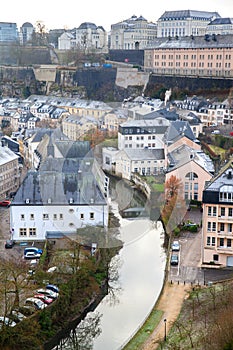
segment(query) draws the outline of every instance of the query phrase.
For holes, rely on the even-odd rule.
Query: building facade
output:
[[[158,38],[149,49],[149,47],[145,49],[144,58],[144,67],[145,71],[149,71],[154,74],[162,75],[198,77],[206,77],[227,78],[232,79],[233,75],[233,35],[211,35],[213,36],[206,35],[196,37],[192,36],[180,38]]]
[[[233,18],[216,18],[207,25],[206,30],[206,34],[213,35],[213,34],[218,35],[220,35],[233,34]]]
[[[110,48],[113,50],[121,50],[119,49],[128,50],[143,49],[157,37],[157,27],[156,23],[149,22],[142,16],[136,17],[138,16],[132,16],[132,17],[121,22],[111,25],[110,42]]]
[[[224,170],[207,185],[203,192],[203,214],[202,245],[203,249],[202,260],[202,264],[214,264],[221,267],[233,266],[233,167],[231,162]]]
[[[107,33],[102,26],[97,26],[93,23],[88,22],[84,22],[77,28],[75,28],[70,31],[64,32],[58,39],[58,49],[60,50],[81,49],[88,53],[91,50],[96,50],[100,52],[107,52],[108,48],[107,43]]]
[[[0,42],[17,42],[18,40],[18,36],[17,25],[16,23],[8,22],[0,22]]]
[[[0,146],[0,199],[2,200],[8,197],[9,197],[11,192],[15,192],[17,190],[19,183],[19,166],[18,159],[19,157],[11,150],[6,146]]]
[[[167,11],[159,18],[157,23],[158,27],[157,30],[158,32],[157,37],[174,37],[189,36],[191,35],[196,36],[204,34],[207,26],[213,19],[220,17],[217,12],[210,12],[187,10],[181,11]]]

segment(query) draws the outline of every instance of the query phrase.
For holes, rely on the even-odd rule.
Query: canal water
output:
[[[163,247],[164,237],[162,223],[153,221],[146,217],[141,217],[130,219],[121,218],[119,215],[119,201],[116,203],[117,198],[113,198],[114,200],[111,204],[111,208],[115,215],[119,217],[120,223],[120,232],[118,238],[122,240],[123,246],[118,255],[113,258],[110,270],[113,276],[108,295],[102,301],[94,311],[87,314],[86,318],[79,325],[76,329],[75,337],[73,336],[63,342],[63,346],[55,349],[67,349],[72,350],[77,349],[88,350],[86,349],[101,350],[116,350],[121,349],[136,332],[144,322],[152,309],[159,295],[163,285],[166,257]]]

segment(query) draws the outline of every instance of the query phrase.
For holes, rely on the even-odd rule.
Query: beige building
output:
[[[183,195],[185,200],[188,201],[193,200],[198,201],[202,201],[202,194],[206,181],[210,181],[212,177],[214,172],[214,168],[212,162],[208,156],[206,156],[204,152],[196,150],[185,145],[182,145],[168,154],[169,163],[170,163],[168,170],[166,174],[166,181],[168,181],[172,175],[176,177],[176,178],[180,179],[183,185]]]
[[[16,191],[19,185],[19,169],[18,156],[6,146],[4,147],[0,146],[0,199],[2,200],[10,196],[10,193]]]
[[[91,117],[80,117],[76,115],[71,115],[62,120],[62,130],[65,135],[71,140],[75,141],[80,140],[82,140],[85,135],[91,130],[98,129],[96,128],[100,125],[99,124],[95,118]]]
[[[218,13],[216,12],[195,11],[191,10],[184,10],[180,11],[167,11],[159,18],[157,23],[158,27],[157,30],[158,32],[157,37],[175,37],[188,36],[192,35],[195,36],[202,35],[205,33],[207,25],[214,19],[220,17]]]
[[[122,21],[118,23],[111,25],[110,42],[110,48],[114,50],[115,49],[128,50],[143,49],[154,40],[157,36],[157,27],[156,23],[149,22],[142,16],[137,17],[135,15],[130,18]]]
[[[144,56],[144,69],[152,73],[160,75],[199,77],[206,77],[227,78],[232,79],[233,75],[233,35],[224,35],[212,36],[207,35],[198,37],[192,36],[177,38],[158,38],[150,47],[145,49]]]
[[[231,162],[223,171],[208,184],[204,190],[202,202],[203,204],[203,214],[202,245],[203,249],[202,254],[202,264],[205,265],[207,264],[216,265],[220,267],[233,266],[233,167]]]

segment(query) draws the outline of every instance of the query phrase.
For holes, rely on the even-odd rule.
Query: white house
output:
[[[39,171],[29,171],[24,181],[18,191],[11,205],[10,222],[12,234],[12,238],[16,241],[42,241],[55,235],[57,237],[76,233],[77,229],[89,225],[107,227],[108,223],[108,205],[106,197],[106,193],[102,193],[100,179],[96,179],[91,169],[97,169],[93,162],[93,158],[86,157],[82,159],[76,158],[63,158],[57,159],[50,156],[42,163]],[[104,184],[102,188],[106,185],[105,177],[103,177]],[[98,178],[100,173],[98,171]]]

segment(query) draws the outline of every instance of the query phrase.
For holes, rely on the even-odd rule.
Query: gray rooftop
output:
[[[163,15],[158,19],[161,20],[178,20],[190,18],[197,19],[207,19],[205,20],[211,19],[215,17],[220,17],[220,15],[216,12],[197,11],[193,10],[179,10],[177,11],[165,11]]]
[[[40,171],[29,171],[17,193],[11,205],[24,205],[28,200],[30,205],[83,205],[98,204],[105,205],[106,201],[99,188],[92,170],[93,159],[86,158],[82,160],[76,159],[55,159],[49,157],[41,166]]]
[[[132,160],[158,160],[165,159],[164,149],[125,149],[124,151],[128,157]]]
[[[221,34],[215,35],[216,34],[210,35],[206,34],[205,36],[192,36],[163,38],[158,38],[148,45],[146,49],[169,49],[186,48],[184,49],[190,48],[194,49],[199,48],[233,48],[233,35],[231,34],[219,35]]]

